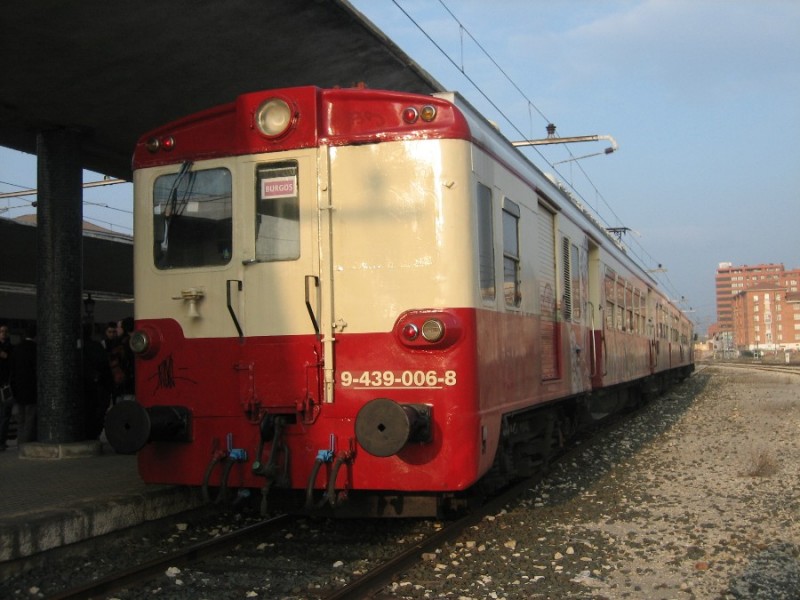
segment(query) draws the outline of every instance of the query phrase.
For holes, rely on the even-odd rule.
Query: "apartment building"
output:
[[[731,304],[733,319],[733,337],[736,348],[740,350],[759,351],[800,351],[800,269],[781,272],[776,279],[771,276],[753,283],[743,289],[734,293]]]
[[[785,271],[783,264],[767,264],[734,266],[731,262],[719,263],[715,278],[716,294],[717,322],[714,327],[715,333],[733,332],[734,328],[733,301],[735,295],[754,286],[763,285],[770,283],[777,285]]]

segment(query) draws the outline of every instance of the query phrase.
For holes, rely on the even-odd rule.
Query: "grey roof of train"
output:
[[[232,101],[242,92],[302,85],[347,87],[363,82],[369,87],[428,93],[441,91],[441,86],[345,0],[226,0],[222,2],[187,0],[118,3],[105,0],[83,0],[76,2],[9,0],[3,4],[0,44],[0,70],[5,76],[0,91],[0,145],[35,154],[37,131],[50,128],[72,127],[84,134],[82,163],[86,169],[125,179],[131,178],[131,156],[136,140],[145,132],[183,115]]]

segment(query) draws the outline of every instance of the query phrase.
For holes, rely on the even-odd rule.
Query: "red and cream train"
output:
[[[380,515],[432,515],[486,475],[513,476],[537,468],[556,444],[581,425],[693,371],[692,325],[607,232],[456,93],[427,96],[387,91],[301,87],[244,94],[233,103],[180,119],[141,138],[134,155],[135,227],[136,402],[119,402],[108,415],[106,432],[118,452],[138,452],[139,470],[145,482],[202,486],[211,497],[233,489],[260,489],[266,498],[292,499],[300,507]]]

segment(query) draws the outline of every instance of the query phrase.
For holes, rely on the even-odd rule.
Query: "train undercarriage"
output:
[[[693,370],[691,365],[636,381],[503,415],[500,440],[492,467],[476,484],[463,492],[439,493],[435,492],[413,493],[324,489],[290,490],[272,475],[281,471],[279,464],[289,459],[280,445],[280,424],[277,428],[277,439],[267,435],[268,440],[278,439],[275,453],[271,453],[266,463],[258,463],[253,467],[266,477],[262,490],[233,490],[203,487],[207,501],[223,504],[231,502],[259,502],[262,514],[277,512],[301,513],[340,518],[414,518],[431,517],[444,518],[462,513],[494,492],[522,479],[547,472],[552,459],[577,435],[591,432],[591,428],[613,415],[636,408],[654,399],[675,383],[687,378]],[[330,481],[335,481],[335,467]]]

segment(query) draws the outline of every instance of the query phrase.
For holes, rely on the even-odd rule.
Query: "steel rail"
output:
[[[272,518],[190,546],[165,556],[154,559],[108,575],[79,586],[48,596],[46,600],[86,600],[91,598],[102,597],[129,584],[148,580],[164,572],[168,567],[182,565],[221,553],[242,542],[242,540],[254,535],[273,531],[284,525],[292,518],[288,515],[284,514]]]
[[[412,546],[333,593],[325,596],[325,600],[363,600],[391,583],[394,577],[420,561],[423,554],[454,540],[467,529],[479,523],[484,517],[495,513],[540,481],[544,474],[537,475],[514,484],[476,510],[448,524],[436,533]]]
[[[781,364],[779,363],[773,364],[753,363],[739,362],[733,362],[729,363],[706,363],[706,366],[713,367],[770,372],[796,375],[800,375],[800,365],[794,364]]]
[[[498,513],[503,507],[540,483],[551,471],[553,466],[570,459],[606,440],[603,435],[620,427],[652,403],[647,403],[632,410],[613,414],[590,426],[573,437],[566,448],[555,453],[546,469],[541,470],[533,475],[512,484],[482,505],[472,510],[466,515],[452,522],[436,533],[412,546],[339,589],[324,597],[324,600],[362,600],[373,597],[391,583],[395,577],[407,571],[422,560],[422,555],[452,541],[469,528],[477,524],[487,516]]]

